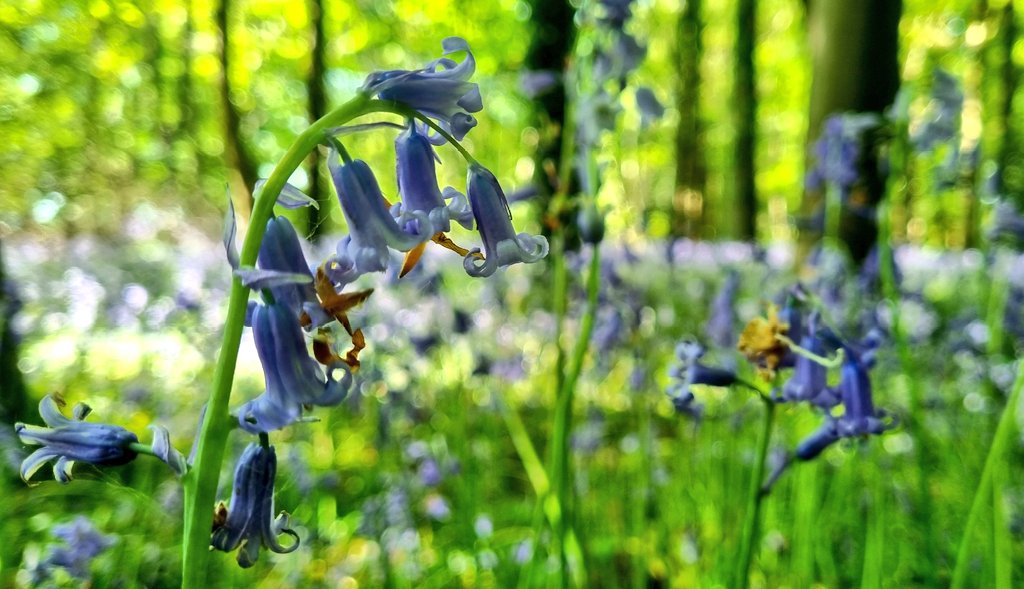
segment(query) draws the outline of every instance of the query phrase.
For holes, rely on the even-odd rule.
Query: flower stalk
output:
[[[761,486],[764,479],[769,445],[774,424],[775,408],[775,403],[762,395],[762,401],[765,407],[754,469],[749,487],[743,525],[735,571],[736,577],[734,585],[735,589],[746,589],[749,581],[749,572],[753,559],[753,548],[759,534],[760,515],[763,501],[767,494]]]
[[[182,588],[189,589],[208,586],[207,567],[209,556],[211,522],[219,475],[224,457],[227,437],[235,421],[229,417],[229,402],[250,290],[237,277],[233,275],[221,348],[214,375],[214,384],[200,429],[193,467],[183,480],[185,490],[182,577]],[[359,116],[378,110],[367,96],[360,94],[317,121],[299,135],[275,168],[255,201],[240,255],[240,265],[251,266],[255,264],[264,232],[278,195],[291,175],[323,140],[327,130],[342,125]]]

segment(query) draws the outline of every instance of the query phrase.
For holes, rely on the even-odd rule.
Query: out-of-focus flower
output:
[[[815,432],[799,444],[795,453],[796,457],[801,460],[811,460],[832,444],[842,438],[863,436],[882,433],[896,425],[886,412],[874,408],[872,388],[868,372],[871,362],[871,357],[862,357],[858,352],[847,346],[844,350],[846,355],[841,370],[841,379],[838,387],[838,391],[844,411],[842,415],[836,418],[831,417]]]
[[[490,276],[500,267],[520,262],[525,263],[533,263],[548,255],[548,243],[545,237],[522,233],[516,234],[511,221],[511,214],[502,189],[494,175],[480,164],[472,163],[469,168],[467,183],[467,190],[475,221],[483,243],[484,259],[479,259],[480,248],[474,248],[464,259],[464,267],[469,276],[480,277]]]
[[[459,141],[478,123],[470,113],[479,112],[483,107],[478,84],[468,81],[475,71],[475,60],[466,40],[458,37],[448,37],[442,41],[443,55],[466,51],[466,58],[461,64],[444,56],[429,63],[423,68],[415,70],[396,70],[376,72],[369,74],[360,91],[371,96],[376,95],[381,99],[402,103],[436,120]]]
[[[259,397],[244,404],[238,411],[239,426],[253,434],[268,432],[282,428],[298,420],[301,416],[303,405],[334,406],[345,398],[352,380],[348,367],[340,362],[329,366],[326,373],[310,355],[297,317],[283,302],[269,305],[257,305],[253,311],[251,321],[255,343],[265,373],[266,389]],[[340,370],[345,372],[340,379],[334,375]]]
[[[519,87],[522,93],[528,98],[533,99],[545,94],[555,87],[561,80],[561,75],[557,72],[549,70],[539,70],[535,71],[526,71],[520,74],[519,81]]]
[[[802,355],[798,355],[795,361],[795,371],[783,386],[778,400],[793,402],[806,401],[827,410],[839,403],[839,399],[827,386],[827,368],[814,360]],[[802,337],[799,343],[802,348],[819,356],[824,356],[828,351],[827,345],[817,335],[818,312],[813,312],[809,318],[807,331]]]
[[[1024,215],[1009,199],[1002,199],[994,208],[991,222],[988,232],[988,238],[995,242],[1004,242],[1024,246]]]
[[[669,376],[678,381],[672,383],[666,390],[666,394],[670,397],[677,411],[681,413],[690,413],[699,412],[698,408],[694,406],[694,395],[690,389],[691,385],[705,385],[719,387],[729,387],[739,382],[737,375],[732,371],[721,368],[707,366],[699,361],[704,353],[704,348],[694,341],[684,341],[677,346],[675,351],[678,363],[670,368]]]
[[[414,210],[406,211],[415,223],[406,223],[406,227],[414,226],[416,233],[407,233],[392,217],[377,181],[368,165],[361,160],[341,162],[338,152],[332,148],[328,160],[328,164],[350,234],[338,244],[336,257],[330,267],[331,279],[337,283],[347,283],[364,273],[386,271],[390,257],[390,248],[407,251],[433,236],[432,225],[426,213]]]
[[[52,568],[63,568],[74,579],[85,581],[90,578],[89,566],[94,559],[113,545],[116,541],[114,537],[101,534],[87,517],[79,515],[73,521],[55,526],[52,530],[53,536],[63,542],[49,545],[45,556],[33,572],[35,579],[41,583],[52,575]]]
[[[82,403],[76,404],[73,410],[73,419],[69,419],[62,414],[54,397],[48,394],[41,401],[39,407],[40,414],[47,428],[28,425],[21,423],[15,424],[15,431],[24,443],[42,446],[23,461],[20,472],[22,479],[28,482],[32,475],[47,462],[56,458],[53,473],[58,482],[66,484],[71,480],[71,472],[74,462],[79,461],[101,466],[123,465],[131,461],[138,455],[131,445],[140,442],[135,434],[119,426],[84,422],[85,417],[91,412],[89,406]]]
[[[407,218],[412,211],[420,212],[428,218],[431,224],[430,235],[449,231],[452,218],[469,230],[473,225],[473,216],[466,197],[450,187],[442,194],[438,187],[435,165],[436,156],[432,145],[426,136],[419,132],[416,125],[411,123],[406,131],[399,135],[395,142],[397,169],[397,183],[402,202],[393,207],[392,212],[400,221]],[[427,232],[414,230],[413,233],[423,233]],[[446,204],[445,199],[451,200]]]
[[[960,127],[960,119],[964,103],[964,96],[957,79],[944,70],[936,68],[933,72],[933,83],[930,101],[926,118],[913,135],[912,140],[916,148],[921,151],[930,151],[938,144],[951,143],[954,155],[958,154],[959,148],[958,142]]]
[[[240,458],[235,471],[232,494],[225,519],[215,522],[211,543],[212,548],[229,553],[239,547],[237,562],[243,568],[251,567],[257,561],[261,547],[265,547],[278,554],[290,553],[299,547],[299,536],[289,527],[289,516],[283,512],[275,518],[273,498],[277,464],[274,447],[253,443],[247,447]],[[277,538],[282,534],[290,536],[296,541],[288,547],[280,544]],[[218,510],[223,514],[225,507],[221,503]]]
[[[647,87],[638,87],[635,93],[636,104],[640,114],[641,120],[641,128],[645,128],[659,119],[664,115],[665,109],[652,90]]]
[[[806,184],[809,189],[816,190],[822,189],[827,184],[832,184],[838,189],[844,202],[848,202],[847,198],[860,177],[866,133],[878,127],[881,123],[880,117],[875,113],[845,113],[830,115],[826,120],[814,150],[815,158],[814,166],[808,173]]]
[[[776,336],[787,334],[789,326],[781,321],[776,309],[773,304],[768,311],[767,317],[756,317],[750,321],[739,336],[737,347],[748,359],[762,370],[770,380],[774,375],[774,371],[781,366],[783,360],[789,351],[788,346]]]
[[[723,349],[732,347],[735,341],[736,332],[734,307],[740,283],[739,273],[730,268],[720,289],[712,302],[709,318],[705,325],[704,330],[706,336],[713,345]]]

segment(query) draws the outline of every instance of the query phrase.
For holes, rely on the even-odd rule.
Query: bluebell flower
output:
[[[1009,199],[1001,199],[995,207],[993,213],[987,236],[992,241],[997,242],[1001,241],[1011,244],[1016,244],[1024,246],[1024,212],[1020,211]]]
[[[726,387],[731,386],[739,382],[738,376],[734,372],[721,368],[707,366],[699,361],[704,353],[704,348],[694,341],[684,341],[677,346],[675,351],[678,363],[669,369],[669,376],[678,381],[673,383],[666,389],[666,393],[672,400],[677,411],[691,413],[694,396],[690,389],[691,385],[705,385],[719,387]]]
[[[829,417],[822,427],[800,443],[796,451],[796,458],[809,461],[817,456],[830,445],[842,438],[880,434],[893,427],[895,423],[886,412],[879,410],[874,406],[872,388],[868,372],[871,362],[870,357],[865,357],[849,346],[844,346],[846,355],[841,370],[841,379],[837,389],[843,409],[843,414],[838,417]]]
[[[709,318],[704,327],[705,334],[710,342],[720,348],[731,348],[736,343],[736,331],[734,306],[740,283],[740,276],[734,269],[730,269],[720,289],[712,302]]]
[[[252,313],[251,322],[256,347],[265,375],[266,389],[260,396],[244,404],[238,411],[239,424],[242,429],[255,434],[278,430],[300,419],[303,405],[332,406],[341,402],[347,394],[352,378],[348,368],[342,361],[327,367],[326,375],[318,362],[310,356],[298,318],[286,304],[276,302],[270,305],[256,305]],[[340,369],[343,373],[340,379],[335,376]]]
[[[140,442],[135,434],[119,426],[84,422],[85,417],[92,411],[87,404],[78,403],[73,410],[73,419],[69,419],[61,413],[57,401],[49,394],[41,400],[39,407],[40,415],[48,427],[39,427],[19,423],[15,424],[15,431],[24,443],[42,446],[23,461],[20,472],[22,479],[27,482],[46,462],[56,458],[53,470],[56,481],[66,484],[70,481],[73,464],[79,461],[101,466],[125,465],[138,455],[131,445]]]
[[[964,102],[964,96],[957,79],[941,69],[934,69],[933,74],[933,82],[931,98],[925,120],[913,135],[912,140],[916,148],[921,151],[931,151],[937,144],[951,143],[953,156],[958,156],[959,146],[956,140],[959,135],[961,114]]]
[[[645,128],[661,118],[665,114],[665,109],[652,90],[647,87],[638,87],[635,93],[635,100],[641,119],[641,128]]]
[[[792,402],[807,401],[816,406],[829,409],[839,403],[837,396],[827,387],[827,368],[819,363],[804,356],[798,355],[795,361],[795,371],[783,386],[778,400]],[[829,350],[825,343],[817,334],[818,313],[814,311],[809,318],[807,332],[800,338],[799,346],[819,356],[825,356]]]
[[[34,573],[39,584],[51,577],[53,567],[62,568],[73,578],[82,581],[90,579],[89,566],[94,559],[109,548],[115,543],[115,538],[100,533],[88,518],[80,515],[70,522],[54,526],[52,535],[63,542],[48,545],[46,555]]]
[[[390,257],[390,248],[407,251],[433,237],[432,226],[426,213],[414,210],[407,211],[410,218],[405,227],[414,229],[413,233],[406,232],[390,214],[388,205],[370,167],[362,160],[341,162],[337,151],[332,148],[328,160],[328,164],[350,234],[338,244],[336,256],[326,268],[334,283],[347,283],[364,273],[386,271]]]
[[[415,124],[410,124],[406,131],[399,135],[395,142],[397,169],[397,183],[402,202],[393,206],[392,213],[400,219],[406,219],[412,211],[420,212],[428,218],[431,225],[430,234],[450,231],[452,218],[468,229],[473,228],[473,215],[465,196],[450,187],[443,193],[439,190],[435,166],[436,156],[432,145],[426,136],[419,132]]]
[[[445,57],[429,62],[424,68],[414,70],[397,70],[374,72],[367,77],[361,89],[363,93],[386,100],[402,103],[436,120],[441,127],[449,131],[457,140],[461,140],[478,122],[470,113],[479,112],[483,107],[478,84],[468,81],[475,71],[475,60],[466,40],[458,37],[448,37],[442,41],[443,55],[466,51],[466,58],[461,64]]]
[[[313,274],[303,253],[299,237],[290,221],[284,217],[272,217],[268,221],[257,259],[258,269],[239,269],[234,272],[248,288],[259,290],[266,289],[271,292],[275,300],[286,305],[303,320],[302,324],[308,328],[323,326],[334,319],[323,309],[313,285]]]
[[[602,10],[597,19],[609,28],[614,29],[620,29],[624,26],[625,22],[631,18],[632,14],[632,5],[635,0],[599,0],[599,4]]]
[[[480,277],[490,276],[500,267],[520,262],[525,263],[533,263],[548,255],[548,243],[545,237],[522,233],[516,234],[511,221],[511,214],[503,191],[494,175],[481,165],[474,163],[469,166],[467,185],[467,191],[474,218],[483,243],[484,259],[479,258],[480,248],[474,248],[464,259],[464,267],[469,276]]]
[[[212,547],[227,553],[238,548],[237,563],[245,569],[254,565],[263,546],[278,554],[292,553],[299,545],[299,537],[289,526],[289,516],[283,512],[274,519],[274,488],[277,465],[276,454],[273,447],[252,443],[247,447],[240,458],[235,471],[232,493],[225,522],[215,525],[211,540]],[[291,536],[295,541],[289,546],[283,546],[277,539],[280,534]]]
[[[550,70],[537,70],[533,71],[525,71],[520,74],[519,81],[519,86],[520,90],[527,98],[534,99],[549,92],[561,82],[561,73]]]
[[[853,187],[859,180],[864,138],[866,133],[880,125],[880,117],[874,113],[846,113],[830,115],[826,120],[814,149],[815,161],[814,166],[808,173],[806,184],[809,189],[816,190],[823,189],[827,183],[836,186],[845,203]]]

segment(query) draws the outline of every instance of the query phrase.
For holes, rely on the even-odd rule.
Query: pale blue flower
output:
[[[415,124],[410,124],[404,133],[399,135],[395,143],[398,191],[403,201],[392,208],[392,214],[401,222],[409,217],[412,212],[420,212],[427,216],[431,225],[430,234],[450,231],[452,218],[468,229],[473,228],[473,216],[466,197],[457,191],[449,187],[442,193],[438,187],[435,164],[436,156],[432,145],[426,136],[421,133]]]
[[[270,432],[284,427],[300,419],[304,405],[331,406],[338,404],[346,397],[352,379],[348,367],[342,363],[333,364],[324,371],[318,362],[310,356],[298,318],[288,306],[280,302],[269,305],[258,305],[253,309],[251,321],[255,343],[265,375],[266,389],[260,396],[244,404],[237,412],[240,428],[255,434]],[[339,379],[336,375],[338,370],[344,372]]]
[[[123,465],[133,460],[138,455],[131,445],[140,442],[135,434],[119,426],[84,422],[85,417],[92,411],[87,404],[78,403],[73,410],[73,419],[69,419],[60,412],[57,402],[50,394],[41,400],[39,407],[40,415],[48,427],[39,427],[19,423],[15,424],[15,431],[24,443],[42,446],[23,461],[20,472],[22,479],[27,482],[47,461],[57,459],[53,467],[54,476],[58,482],[66,484],[71,480],[71,473],[74,463],[79,461],[101,466]]]
[[[274,487],[277,467],[276,454],[273,447],[252,443],[246,448],[238,462],[235,472],[232,494],[225,523],[216,526],[212,534],[211,547],[228,553],[238,548],[237,563],[245,569],[254,565],[263,546],[278,554],[291,553],[299,547],[299,536],[289,527],[289,516],[284,512],[274,518]],[[289,546],[283,546],[277,539],[280,534],[291,536],[295,541]]]
[[[545,257],[548,252],[548,243],[545,237],[522,233],[516,234],[511,221],[511,215],[503,190],[493,174],[481,165],[473,162],[468,169],[467,190],[477,228],[481,236],[485,257],[482,261],[478,256],[481,248],[475,248],[464,258],[464,267],[469,276],[480,277],[490,276],[500,267],[520,262],[533,263]]]
[[[404,104],[438,121],[439,125],[449,131],[457,140],[461,140],[478,122],[470,113],[479,112],[483,107],[478,84],[468,81],[475,71],[475,60],[466,40],[458,37],[448,37],[442,41],[443,55],[466,51],[466,58],[460,63],[445,57],[435,60],[418,70],[397,70],[374,72],[368,76],[361,89],[365,94]]]

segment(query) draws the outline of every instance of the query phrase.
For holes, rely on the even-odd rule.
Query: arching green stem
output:
[[[218,480],[224,457],[227,437],[230,430],[229,403],[249,292],[237,277],[233,277],[228,302],[228,308],[219,358],[215,369],[213,386],[198,438],[193,467],[183,480],[185,494],[184,515],[182,587],[186,589],[195,589],[211,586],[207,574],[212,516]],[[324,140],[325,131],[346,123],[356,117],[379,110],[367,96],[359,95],[314,123],[299,136],[276,166],[254,204],[247,233],[241,248],[240,262],[243,267],[255,264],[267,221],[271,215],[278,195],[290,176],[304,161],[308,154]]]

